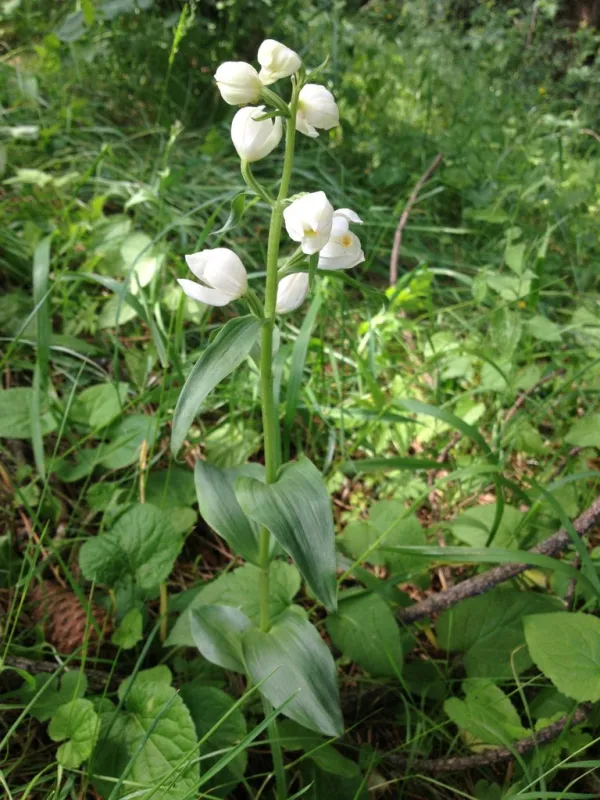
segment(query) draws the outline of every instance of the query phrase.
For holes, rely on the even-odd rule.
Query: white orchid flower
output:
[[[261,94],[262,84],[257,71],[253,66],[245,62],[237,62],[229,61],[220,65],[216,71],[215,78],[219,90],[225,102],[231,105],[245,105],[257,102]]]
[[[299,132],[315,139],[318,135],[317,128],[328,130],[339,125],[339,110],[332,93],[322,85],[314,84],[306,84],[299,93],[296,128]]]
[[[288,313],[298,308],[304,301],[307,295],[309,288],[309,277],[307,273],[294,273],[281,279],[278,285],[276,308],[276,313]]]
[[[280,79],[290,76],[298,71],[302,64],[300,57],[292,50],[278,41],[271,39],[266,39],[261,45],[258,51],[257,59],[261,66],[261,70],[259,74],[260,79],[264,85],[269,85]]]
[[[266,113],[265,105],[255,107],[251,106],[240,109],[233,118],[231,128],[231,135],[233,143],[241,159],[250,162],[259,160],[267,156],[280,142],[282,135],[282,123],[280,117],[261,120],[257,119]]]
[[[324,270],[336,270],[352,268],[363,262],[365,258],[359,238],[349,228],[349,223],[362,224],[360,217],[350,209],[339,209],[334,212],[330,237],[327,243],[319,253],[318,268]]]
[[[231,250],[227,248],[216,248],[212,250],[204,250],[184,257],[188,266],[193,273],[202,283],[180,278],[178,282],[187,296],[202,303],[214,306],[223,306],[244,295],[247,289],[247,273],[239,257]]]
[[[300,243],[301,250],[306,254],[310,255],[316,253],[326,245],[330,236],[333,218],[333,207],[322,190],[304,196],[292,202],[283,212],[285,227],[291,239]]]

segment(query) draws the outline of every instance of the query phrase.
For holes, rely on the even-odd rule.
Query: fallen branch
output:
[[[440,163],[443,157],[443,153],[438,153],[434,160],[416,184],[411,194],[404,210],[401,216],[395,232],[393,246],[390,258],[389,279],[389,284],[394,286],[398,277],[398,261],[403,232],[413,207],[423,186],[429,179]]]
[[[399,609],[396,615],[399,621],[407,624],[452,607],[463,599],[482,594],[499,584],[515,577],[531,568],[532,565],[520,564],[504,564],[461,582],[447,590],[431,595],[424,600],[408,607]],[[572,540],[570,535],[564,527],[533,548],[528,552],[550,556],[554,556],[567,549]],[[600,497],[574,521],[573,526],[579,536],[586,535],[600,520]]]
[[[386,761],[395,766],[405,767],[409,764],[412,772],[420,771],[434,773],[461,771],[479,767],[488,766],[514,758],[516,753],[523,755],[539,746],[556,738],[566,729],[576,725],[585,720],[591,709],[591,703],[585,703],[572,713],[566,715],[550,725],[531,735],[514,743],[510,748],[502,747],[491,749],[473,755],[434,759],[411,759],[394,755],[386,755]]]

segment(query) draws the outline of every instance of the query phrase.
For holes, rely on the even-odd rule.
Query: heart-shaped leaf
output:
[[[111,587],[134,580],[141,589],[153,589],[167,578],[183,543],[183,537],[175,532],[167,516],[157,508],[149,504],[134,504],[120,516],[110,531],[88,539],[81,549],[79,559],[82,572],[86,579],[94,580]]]
[[[68,740],[58,748],[57,759],[60,764],[67,768],[76,769],[91,755],[96,737],[99,729],[99,719],[90,700],[77,699],[61,706],[51,720],[47,733],[54,742]]]
[[[194,366],[188,377],[180,394],[173,417],[171,444],[172,453],[176,455],[196,415],[205,399],[219,383],[239,366],[249,353],[258,335],[262,321],[251,315],[231,319],[226,323],[215,338],[208,346]]]
[[[339,705],[335,663],[329,649],[299,607],[293,605],[279,617],[267,633],[254,629],[247,632],[243,637],[243,654],[248,673],[254,683],[264,682],[259,689],[273,706],[279,706],[288,701],[281,713],[304,726],[329,736],[340,736],[343,732],[343,721]]]
[[[258,523],[265,526],[293,559],[315,596],[332,612],[337,608],[335,573],[334,530],[330,499],[321,474],[308,458],[303,457],[296,462],[286,465],[275,483],[265,484],[253,478],[241,476],[236,483],[236,496],[243,511]]]

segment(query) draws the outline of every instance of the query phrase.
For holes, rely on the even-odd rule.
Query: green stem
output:
[[[292,170],[295,139],[295,123],[298,103],[299,85],[294,81],[289,118],[286,122],[286,139],[283,172],[278,196],[272,208],[268,240],[264,313],[264,321],[261,331],[261,360],[260,364],[264,447],[266,482],[272,483],[276,482],[280,459],[280,453],[277,433],[278,417],[274,399],[272,366],[273,356],[273,340],[278,280],[278,257],[283,220],[284,202],[287,198]],[[269,592],[270,534],[264,527],[260,535],[259,558],[261,571],[259,591],[260,611],[260,630],[266,632],[270,629]],[[285,800],[287,794],[283,762],[277,731],[277,726],[275,722],[268,728],[275,774],[278,800]]]

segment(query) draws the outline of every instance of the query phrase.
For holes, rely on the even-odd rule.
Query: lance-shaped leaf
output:
[[[200,514],[211,527],[230,544],[233,550],[252,563],[259,565],[259,535],[260,527],[243,512],[236,497],[235,490],[236,480],[243,475],[264,481],[264,466],[259,464],[246,464],[235,468],[221,469],[202,461],[197,461],[195,469],[195,482]]]
[[[242,655],[242,635],[254,627],[252,623],[244,613],[238,609],[222,605],[207,605],[196,609],[191,613],[190,626],[194,642],[199,651],[208,661],[224,668],[242,673],[245,672]]]
[[[202,404],[211,391],[226,377],[238,367],[249,353],[258,335],[262,322],[253,316],[249,315],[235,318],[226,323],[195,364],[182,389],[174,413],[171,440],[171,448],[173,455],[177,453],[192,423]]]
[[[315,596],[332,612],[337,608],[335,574],[334,529],[329,496],[321,475],[309,459],[303,457],[296,462],[286,465],[275,483],[266,484],[249,477],[240,477],[236,484],[236,496],[243,511],[258,523],[265,526],[293,559]]]
[[[313,626],[306,618],[302,609],[294,605],[282,613],[267,633],[254,629],[247,632],[242,639],[244,660],[250,677],[254,683],[264,682],[260,687],[261,692],[273,706],[279,706],[288,701],[281,713],[304,726],[329,736],[340,736],[343,732],[343,721],[339,705],[335,663],[329,649]]]

